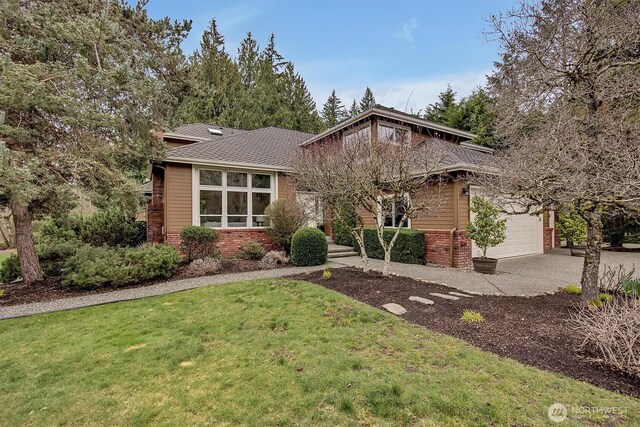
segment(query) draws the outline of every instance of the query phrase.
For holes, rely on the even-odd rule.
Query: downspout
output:
[[[454,228],[449,231],[450,235],[449,234],[450,240],[449,244],[450,258],[450,267],[454,268],[454,240],[455,230],[456,232],[458,227]]]

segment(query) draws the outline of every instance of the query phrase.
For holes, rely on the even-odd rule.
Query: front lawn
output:
[[[207,424],[246,425],[443,425],[447,424],[548,425],[547,408],[557,401],[569,407],[569,420],[562,425],[582,425],[587,420],[575,418],[571,410],[580,406],[625,408],[621,419],[592,415],[592,420],[606,424],[639,424],[640,401],[486,353],[456,339],[436,334],[322,287],[301,281],[274,279],[213,286],[165,296],[0,322],[0,417],[3,425],[121,425],[125,424],[202,425]]]

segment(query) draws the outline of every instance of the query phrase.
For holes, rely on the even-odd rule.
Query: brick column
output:
[[[152,169],[152,195],[147,207],[147,241],[150,242],[161,243],[165,241],[163,230],[164,224],[164,169],[154,166]]]
[[[546,227],[545,227],[543,232],[544,240],[544,253],[549,253],[553,247],[553,238],[554,228]]]
[[[451,265],[451,232],[447,230],[424,230],[425,236],[425,244],[426,250],[425,259],[427,263],[449,266]],[[453,234],[453,267],[460,268],[466,268],[471,266],[472,248],[471,241],[467,238],[466,231],[455,231]]]

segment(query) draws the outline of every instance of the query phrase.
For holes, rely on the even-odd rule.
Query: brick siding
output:
[[[151,242],[160,243],[164,242],[163,228],[164,226],[164,170],[159,168],[153,168],[152,177],[152,196],[148,203],[147,210],[147,241]]]
[[[424,230],[426,247],[426,252],[425,256],[426,262],[446,266],[450,266],[451,259],[450,254],[450,231],[444,230]],[[466,231],[455,231],[453,237],[453,267],[460,268],[467,268],[471,266],[472,248],[471,241],[467,238]]]
[[[218,247],[223,257],[233,257],[242,253],[242,246],[251,240],[256,240],[264,245],[266,251],[275,249],[279,249],[267,235],[265,229],[246,229],[236,230],[227,229],[223,230],[219,230],[220,238],[218,241]],[[172,230],[167,233],[166,243],[179,249],[180,243],[180,230]]]

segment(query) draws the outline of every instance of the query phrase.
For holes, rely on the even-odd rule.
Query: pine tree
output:
[[[358,105],[355,99],[354,99],[352,104],[348,112],[348,116],[351,117],[349,118],[357,116],[360,112]]]
[[[335,88],[323,106],[322,115],[325,124],[328,128],[332,127],[336,125],[345,119],[347,115],[345,108],[340,99],[336,94]]]
[[[430,121],[456,128],[460,126],[461,117],[460,116],[460,107],[456,100],[456,93],[449,84],[446,90],[438,95],[438,101],[426,107],[424,115],[424,118]]]
[[[258,74],[259,58],[260,60],[259,46],[257,42],[253,37],[251,32],[248,32],[245,38],[242,42],[238,50],[238,54],[237,65],[242,85],[246,89],[250,89],[254,88],[257,81]]]
[[[17,234],[17,246],[24,284],[32,284],[44,277],[36,252],[32,221],[45,214],[57,214],[68,210],[77,196],[76,190],[108,196],[112,205],[135,206],[140,186],[132,179],[145,173],[151,159],[162,156],[165,146],[151,131],[162,128],[173,102],[171,81],[178,74],[184,58],[179,46],[190,28],[191,22],[173,23],[167,18],[154,21],[148,16],[142,2],[132,7],[125,2],[74,0],[66,0],[62,8],[60,2],[38,2],[37,7],[26,7],[22,0],[3,0],[0,4],[0,22],[12,24],[0,26],[0,48],[3,58],[0,64],[0,111],[5,112],[4,122],[0,127],[0,137],[6,145],[0,164],[0,208],[9,207],[13,213]]]
[[[368,110],[372,108],[376,105],[376,101],[372,91],[369,87],[367,87],[361,100],[360,99],[359,108],[359,112],[363,112]]]

